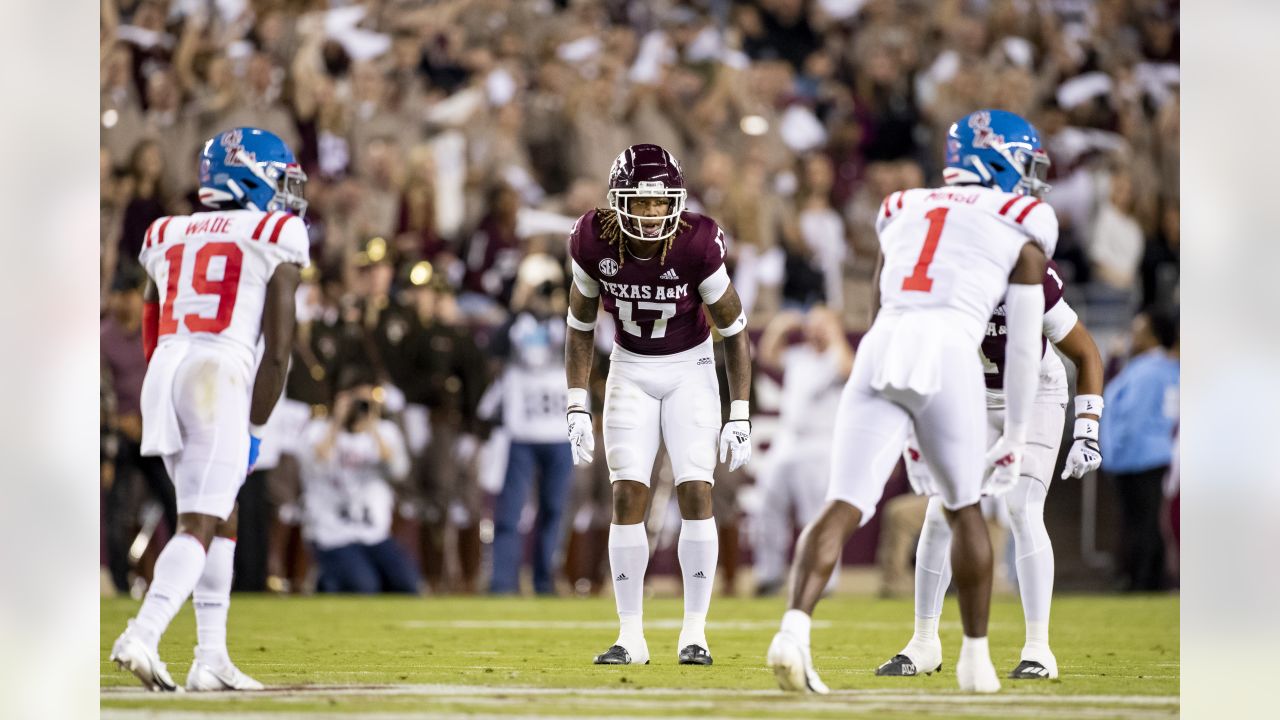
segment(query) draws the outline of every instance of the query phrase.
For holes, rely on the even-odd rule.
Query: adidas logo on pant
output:
[[[706,578],[705,574],[701,571],[697,571],[693,576],[693,578],[700,579],[706,579]]]
[[[626,573],[620,573],[615,579],[615,581],[624,581],[630,579],[624,574]]]

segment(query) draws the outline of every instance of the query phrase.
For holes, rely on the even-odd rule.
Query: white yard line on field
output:
[[[691,702],[706,697],[734,698],[748,696],[784,698],[780,691],[768,689],[686,688],[553,688],[428,684],[405,684],[401,685],[314,685],[273,688],[237,697],[382,696],[463,697],[589,697],[654,699],[660,697]],[[1064,695],[1011,693],[992,695],[979,695],[954,692],[905,693],[896,690],[869,689],[865,690],[836,690],[826,697],[898,702],[1013,704],[1123,705],[1127,706],[1176,707],[1180,700],[1175,696],[1141,695]],[[154,699],[161,700],[177,697],[188,699],[225,699],[227,695],[216,693],[185,693],[180,695],[151,693],[139,687],[108,687],[101,690],[102,698]]]

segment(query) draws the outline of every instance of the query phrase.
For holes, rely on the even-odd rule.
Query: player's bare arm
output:
[[[599,306],[599,298],[590,298],[584,295],[575,284],[570,283],[569,294],[569,302],[570,326],[567,331],[566,360],[567,386],[571,388],[587,388],[594,351],[595,324]],[[590,330],[583,330],[573,326],[575,320],[589,326]]]
[[[254,383],[250,413],[251,426],[265,426],[283,389],[291,353],[295,322],[295,294],[300,281],[301,267],[292,263],[281,263],[275,270],[267,288],[262,325],[265,350]]]
[[[1090,333],[1081,322],[1077,322],[1068,334],[1055,345],[1077,368],[1077,394],[1082,395],[1090,395],[1101,396],[1103,389],[1103,365],[1098,348]],[[1100,416],[1098,412],[1081,412],[1078,416],[1098,420]]]
[[[720,462],[728,460],[730,472],[736,470],[750,461],[751,449],[749,411],[750,382],[751,378],[749,343],[745,332],[746,320],[736,289],[730,284],[721,297],[708,307],[714,324],[724,339],[724,353],[730,400],[730,414],[722,429],[720,443]]]
[[[1077,367],[1077,393],[1075,401],[1076,418],[1073,427],[1073,441],[1064,464],[1061,479],[1071,477],[1080,478],[1101,466],[1102,456],[1099,442],[1101,413],[1103,408],[1103,367],[1099,351],[1090,333],[1081,322],[1077,321],[1068,334],[1055,345]]]
[[[724,337],[724,348],[731,401],[749,401],[750,389],[750,353],[748,339],[744,332],[745,320],[741,303],[735,288],[731,284],[721,298],[709,308],[713,320],[717,329],[724,335],[728,332],[733,333]]]
[[[566,418],[574,465],[592,462],[595,444],[592,417],[589,410],[589,397],[588,386],[594,350],[595,323],[599,305],[599,298],[584,295],[575,281],[569,285],[569,307],[567,319],[566,348],[566,372],[568,392]]]

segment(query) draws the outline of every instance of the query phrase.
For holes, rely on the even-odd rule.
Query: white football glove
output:
[[[733,472],[743,466],[750,460],[752,453],[752,447],[750,435],[751,429],[749,420],[730,420],[723,425],[720,439],[719,460],[723,463],[729,457],[729,471]]]
[[[567,411],[568,436],[571,446],[573,465],[588,464],[592,463],[595,444],[593,430],[592,414],[584,410],[576,409]]]
[[[985,461],[988,472],[983,484],[981,495],[997,497],[1014,488],[1020,476],[1021,464],[1025,449],[1024,445],[1016,443],[1003,434],[987,452]]]
[[[1066,459],[1061,477],[1064,481],[1067,477],[1081,478],[1088,473],[1098,469],[1102,461],[1102,456],[1098,442],[1099,432],[1099,422],[1089,418],[1077,418],[1074,427],[1074,441]]]

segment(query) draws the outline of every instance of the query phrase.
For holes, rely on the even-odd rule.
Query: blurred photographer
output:
[[[419,578],[409,558],[390,536],[395,491],[392,485],[407,478],[410,463],[403,436],[394,422],[383,418],[380,391],[368,382],[362,381],[337,394],[331,416],[310,422],[302,440],[304,535],[313,546],[320,573],[317,589],[321,592],[375,593],[382,592],[417,593]]]
[[[563,408],[567,394],[564,366],[566,296],[562,266],[546,254],[533,254],[521,262],[513,295],[513,317],[496,332],[489,349],[500,364],[493,374],[498,378],[481,403],[481,412],[498,418],[511,439],[506,474],[494,508],[493,569],[491,593],[518,593],[520,568],[524,552],[520,522],[531,489],[537,477],[536,518],[533,524],[533,583],[536,594],[555,595],[555,560],[564,532],[562,520],[571,485],[572,461],[570,446],[566,438]]]

